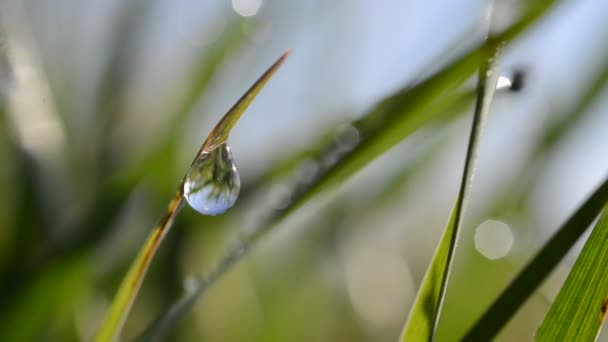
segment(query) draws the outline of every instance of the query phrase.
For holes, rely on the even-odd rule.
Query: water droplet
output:
[[[337,130],[335,138],[336,143],[339,150],[345,152],[351,151],[360,141],[360,134],[358,129],[354,126],[350,124],[345,124],[340,126]]]
[[[204,152],[193,164],[188,172],[184,185],[184,190],[185,198],[192,208],[204,215],[215,215],[222,214],[234,205],[238,196],[240,188],[240,179],[236,165],[228,144],[224,143],[210,151]]]
[[[315,180],[318,175],[320,167],[317,162],[311,159],[306,159],[300,163],[300,165],[295,172],[296,173],[295,177],[298,182],[305,184],[310,184]]]
[[[288,185],[282,184],[276,184],[271,188],[270,195],[270,206],[276,210],[284,209],[290,204],[293,191]]]
[[[201,280],[196,276],[192,275],[188,275],[184,280],[183,286],[186,293],[191,294],[195,293],[201,282]]]

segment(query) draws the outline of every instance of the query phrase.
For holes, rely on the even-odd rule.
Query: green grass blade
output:
[[[184,202],[183,185],[186,177],[184,177],[173,199],[169,204],[167,211],[159,221],[152,231],[123,279],[104,321],[95,337],[95,341],[113,341],[118,337],[131,307],[140,288],[148,268],[162,241],[170,229]],[[249,89],[223,117],[202,145],[192,163],[206,150],[214,147],[216,143],[223,141],[227,138],[232,128],[255,97],[286,59],[290,52],[289,50],[279,58]]]
[[[604,212],[595,226],[565,283],[551,307],[536,336],[536,341],[554,341],[558,340],[595,341],[606,316],[608,304],[608,277],[605,276],[605,272],[608,267],[608,216],[608,206],[604,206]]]
[[[607,178],[581,206],[559,229],[540,251],[512,282],[468,332],[464,339],[466,341],[484,341],[491,340],[513,316],[517,310],[541,284],[543,281],[582,235],[597,216],[608,199],[608,180]]]
[[[485,56],[494,51],[499,42],[508,43],[539,17],[554,1],[543,2],[542,9],[531,12],[509,29],[487,42],[473,49],[443,69],[415,86],[407,86],[381,101],[375,106],[361,119],[353,123],[360,136],[359,142],[348,152],[342,155],[336,163],[320,170],[313,181],[305,184],[296,184],[292,190],[286,207],[269,214],[267,219],[241,239],[241,243],[221,256],[219,260],[199,282],[194,291],[188,293],[176,302],[146,329],[140,340],[152,341],[161,340],[184,315],[188,312],[199,297],[218,279],[247,254],[248,249],[266,232],[317,194],[334,188],[359,170],[418,129],[438,119],[444,119],[457,113],[428,110],[442,94],[449,94],[473,74]],[[321,163],[322,159],[334,153],[331,144],[315,151],[309,158]],[[463,101],[467,96],[453,96],[453,100]]]
[[[498,78],[496,67],[501,47],[497,46],[496,51],[483,60],[480,68],[477,92],[477,97],[460,189],[453,210],[438,247],[432,259],[417,296],[402,334],[400,341],[420,341],[433,340],[436,333],[450,273],[462,221],[462,214],[467,201],[469,189],[471,183],[480,140],[483,127],[489,113]]]

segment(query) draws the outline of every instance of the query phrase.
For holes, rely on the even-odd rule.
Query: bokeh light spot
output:
[[[485,257],[491,260],[499,259],[504,257],[508,254],[512,247],[514,242],[514,237],[510,227],[506,224],[502,222],[493,220],[487,220],[480,225],[475,231],[474,240],[476,250]]]
[[[415,285],[407,263],[398,254],[370,249],[360,251],[354,251],[346,265],[346,274],[347,290],[354,309],[364,320],[376,326],[388,326],[400,321],[403,315],[403,308],[408,306],[413,300]]]

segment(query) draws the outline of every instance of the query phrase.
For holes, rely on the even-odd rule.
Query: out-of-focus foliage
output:
[[[92,338],[132,258],[175,190],[203,136],[274,57],[290,46],[295,51],[289,63],[259,97],[231,135],[231,146],[240,168],[243,190],[235,207],[222,217],[204,217],[186,207],[161,249],[125,326],[124,340],[132,340],[204,276],[228,250],[267,219],[262,214],[283,209],[291,184],[310,182],[317,171],[335,162],[335,155],[315,161],[326,145],[347,148],[365,132],[352,124],[395,90],[423,82],[484,40],[481,31],[487,3],[471,1],[404,2],[298,1],[123,1],[43,2],[10,0],[0,3],[0,266],[0,340],[86,340]],[[419,108],[437,114],[437,120],[418,126],[406,140],[377,140],[377,146],[395,146],[346,181],[336,174],[340,185],[313,198],[287,217],[253,247],[250,254],[216,281],[172,331],[171,340],[247,341],[298,340],[394,341],[398,336],[449,214],[458,186],[463,157],[471,110],[467,105],[473,83],[465,82],[461,87],[428,97],[439,101]],[[437,340],[441,341],[464,335],[506,285],[605,176],[608,168],[605,100],[606,41],[605,2],[597,0],[558,3],[544,18],[525,30],[506,51],[500,70],[502,75],[524,74],[521,91],[497,94],[483,142]],[[559,265],[553,274],[503,329],[498,340],[530,339],[545,315],[576,254]],[[498,15],[493,19],[498,31],[516,21],[527,5],[516,1],[496,1]],[[459,99],[459,105],[438,111],[446,99]],[[367,128],[384,123],[360,121]],[[503,221],[502,227],[485,223]]]

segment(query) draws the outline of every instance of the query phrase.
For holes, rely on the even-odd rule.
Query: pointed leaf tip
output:
[[[212,131],[201,147],[197,156],[198,157],[206,150],[211,150],[227,140],[230,132],[243,113],[248,107],[260,91],[283,63],[291,53],[291,49],[288,49],[266,70],[222,118]]]

